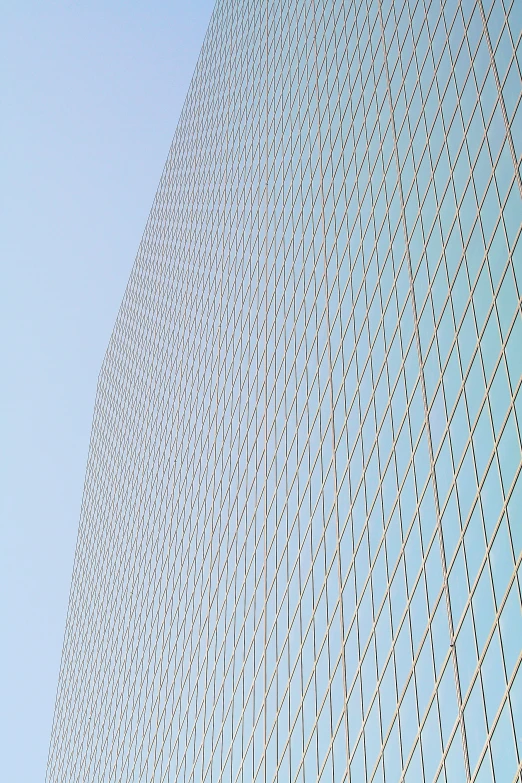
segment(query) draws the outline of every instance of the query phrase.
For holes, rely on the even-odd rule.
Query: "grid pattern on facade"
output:
[[[79,781],[259,781],[511,783],[520,779],[522,756],[522,442],[522,4],[517,0],[218,0],[100,374],[47,773],[47,783]]]

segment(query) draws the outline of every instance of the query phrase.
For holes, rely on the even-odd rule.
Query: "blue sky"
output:
[[[213,0],[126,2],[93,0],[34,2],[3,3],[0,33],[0,181],[0,342],[2,362],[0,377],[0,611],[0,751],[2,780],[32,783],[44,780],[97,378],[105,350],[210,17]]]

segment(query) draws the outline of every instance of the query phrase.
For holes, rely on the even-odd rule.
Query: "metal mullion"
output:
[[[87,703],[89,703],[90,700],[89,699]],[[102,601],[103,599],[103,594],[102,596]]]
[[[431,467],[430,471],[433,487],[438,535],[440,550],[440,554],[443,577],[443,590],[445,597],[447,617],[451,643],[453,642],[454,634],[449,599],[449,592],[440,517],[440,511],[436,486],[433,450],[429,422],[426,392],[422,371],[420,340],[415,302],[413,297],[412,302],[414,321],[414,327],[419,363],[425,415],[425,423]],[[467,750],[467,743],[463,720],[462,701],[458,676],[457,662],[454,647],[450,647],[454,673],[454,678],[457,700],[462,743],[462,747],[467,780],[470,779],[469,761]],[[404,224],[404,204],[402,192],[400,185],[400,176],[398,171],[399,185],[399,190],[401,201],[401,219],[405,233],[406,248],[408,238],[406,234],[406,228]],[[411,265],[407,249],[407,258],[411,295],[414,295]],[[396,162],[398,167],[397,139],[392,118],[392,126],[394,137],[394,145]],[[388,93],[391,103],[390,88],[390,80],[388,74]],[[379,3],[379,13],[382,25],[382,7]],[[391,111],[393,119],[393,106]]]
[[[463,388],[469,375],[475,356],[480,353],[480,341],[485,332],[488,323],[492,313],[494,312],[497,319],[497,328],[498,326],[498,317],[496,313],[495,297],[492,302],[488,311],[488,315],[478,337],[478,341],[466,372],[462,372],[462,386]],[[505,350],[514,321],[513,319],[506,339],[502,341],[499,355],[496,361],[489,381],[486,385],[486,397],[487,397],[498,367],[501,362],[502,356],[505,355]],[[456,333],[448,356],[445,365],[441,369],[441,380],[445,371],[449,364],[449,360],[454,346],[458,349],[457,338],[458,329],[456,329]],[[456,407],[456,403],[448,415],[448,423],[455,413]],[[485,257],[481,268],[488,264],[487,257]],[[509,265],[509,260],[504,269],[503,278],[505,275]],[[470,428],[473,432],[475,422],[471,422]],[[472,293],[469,300],[473,309]],[[482,358],[480,360],[482,367]],[[512,397],[512,405],[514,399]]]
[[[518,166],[518,162],[511,132],[511,127],[508,118],[501,87],[493,51],[482,0],[478,0],[478,6],[483,26],[483,34],[488,50],[490,57],[490,67],[492,71],[497,90],[498,100],[502,113],[505,125],[506,136],[511,154],[514,171],[520,194],[522,197],[522,180]],[[516,60],[516,53],[514,49],[514,55]]]
[[[496,611],[492,626],[483,647],[482,653],[478,655],[477,663],[468,688],[469,693],[466,705],[469,700],[474,683],[481,677],[481,666],[486,656],[491,641],[496,631],[499,632],[500,628],[500,616],[505,605],[511,588],[518,580],[518,572],[522,563],[522,552],[516,561],[514,570],[502,601]],[[489,746],[491,738],[505,703],[509,701],[509,695],[510,689],[516,677],[522,658],[522,653],[521,653],[510,677],[507,681],[506,690],[502,698],[500,705],[488,731],[485,744],[477,763],[477,769],[480,769],[480,764]],[[480,685],[483,702],[484,715],[487,715],[485,707],[485,700],[483,694],[482,684]],[[485,563],[488,568],[489,552],[488,552]],[[471,598],[469,601],[471,606]],[[503,652],[501,648],[502,657]]]

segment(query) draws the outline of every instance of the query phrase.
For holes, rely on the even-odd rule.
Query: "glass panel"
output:
[[[357,781],[461,783],[467,754],[476,780],[512,783],[522,749],[521,680],[522,618],[518,567],[522,545],[522,387],[522,263],[520,2],[304,1],[239,2],[217,1],[100,375],[47,775],[48,783],[121,779],[176,780],[181,783]]]

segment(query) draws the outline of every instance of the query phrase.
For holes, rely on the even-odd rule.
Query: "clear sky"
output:
[[[3,0],[0,30],[0,360],[0,779],[9,783],[34,783],[44,780],[89,439],[97,376],[214,4],[212,0],[96,0],[56,1]]]

